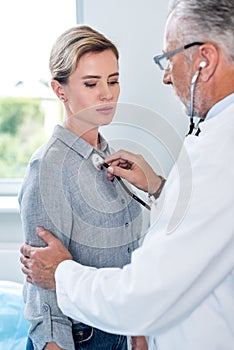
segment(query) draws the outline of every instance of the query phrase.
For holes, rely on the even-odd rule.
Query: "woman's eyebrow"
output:
[[[101,76],[97,75],[86,75],[81,78],[83,79],[101,79]],[[117,76],[118,78],[119,74],[120,73],[116,72],[111,74],[107,77],[109,78],[115,76]]]
[[[108,77],[119,76],[119,72],[115,72],[115,73],[110,74]]]
[[[86,75],[81,78],[83,79],[100,79],[101,77],[102,76],[94,75]]]

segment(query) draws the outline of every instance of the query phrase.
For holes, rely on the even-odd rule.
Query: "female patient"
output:
[[[108,124],[112,121],[119,92],[118,50],[111,41],[88,26],[77,26],[67,31],[60,36],[51,51],[50,68],[52,76],[51,85],[58,98],[63,102],[65,111],[65,121],[63,126],[57,125],[52,136],[48,142],[35,152],[30,161],[19,198],[23,228],[27,242],[32,245],[43,246],[43,242],[38,238],[35,229],[39,224],[52,231],[67,247],[75,260],[83,264],[98,268],[109,267],[121,267],[130,262],[132,251],[138,247],[138,241],[142,233],[141,207],[124,190],[116,179],[108,182],[105,170],[98,166],[98,157],[105,158],[109,153],[109,146],[99,132],[99,126]],[[25,309],[26,318],[31,322],[27,348],[36,350],[63,349],[70,350],[81,349],[94,350],[127,349],[127,341],[125,336],[106,333],[66,317],[58,307],[55,292],[45,290],[26,283],[24,287]],[[134,349],[148,349],[144,337],[134,337]]]

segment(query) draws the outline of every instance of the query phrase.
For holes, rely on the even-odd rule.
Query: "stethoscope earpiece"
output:
[[[201,61],[199,67],[200,69],[201,67],[201,69],[206,67],[207,63],[205,61]]]

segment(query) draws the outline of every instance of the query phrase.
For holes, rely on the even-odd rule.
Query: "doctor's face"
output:
[[[100,52],[90,52],[83,55],[79,61],[76,69],[70,76],[67,84],[63,85],[63,88],[65,99],[64,105],[66,110],[67,118],[75,117],[77,121],[90,126],[91,127],[97,127],[101,125],[109,124],[112,120],[115,111],[116,103],[118,99],[120,90],[119,85],[119,73],[118,62],[116,57],[112,50],[107,49],[107,50]]]
[[[169,58],[169,68],[165,71],[163,80],[164,84],[172,85],[177,95],[181,101],[185,108],[187,114],[189,114],[190,102],[190,86],[192,78],[191,66],[189,63],[184,50],[174,55]],[[183,45],[177,41],[176,34],[178,32],[176,28],[178,24],[177,19],[173,19],[173,14],[169,16],[167,23],[165,31],[164,50],[166,52],[177,49]]]
[[[200,45],[194,46],[173,55],[169,58],[169,69],[165,70],[163,81],[165,84],[172,85],[175,91],[185,108],[186,115],[190,115],[190,97],[191,83],[195,73],[198,69],[197,63],[199,55],[199,49]],[[165,32],[165,41],[164,46],[166,52],[180,48],[191,43],[192,42],[178,42],[178,27],[182,33],[184,28],[181,28],[181,20],[175,17],[174,13],[172,12],[167,21]],[[202,118],[206,115],[208,108],[206,107],[213,104],[205,90],[204,85],[200,79],[200,74],[196,81],[193,98],[193,115]],[[188,56],[188,50],[190,50],[190,56]]]

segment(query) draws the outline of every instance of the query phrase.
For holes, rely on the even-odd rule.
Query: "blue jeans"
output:
[[[30,338],[28,337],[26,345],[26,350],[34,350],[33,344]]]
[[[98,329],[89,326],[82,323],[78,323],[73,325],[73,336],[76,350],[127,350],[127,339],[125,336],[107,333]]]
[[[86,325],[82,323],[78,323],[73,325],[73,336],[76,350],[127,350],[127,339],[125,336],[112,334],[104,332],[100,330]],[[26,350],[34,350],[33,343],[29,337],[26,346]]]

